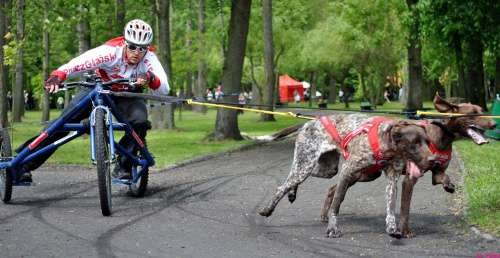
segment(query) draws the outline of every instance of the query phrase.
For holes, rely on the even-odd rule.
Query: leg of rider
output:
[[[20,168],[20,173],[19,180],[22,182],[31,182],[32,180],[30,171],[36,170],[39,167],[57,150],[56,149],[47,152],[35,159],[27,163]],[[82,88],[69,103],[67,108],[62,111],[61,117],[68,113],[71,109],[93,89],[90,88]],[[41,142],[34,150],[38,150],[68,135],[68,132],[58,132]],[[84,108],[73,117],[68,121],[72,123],[77,123],[90,116],[91,109],[91,105],[88,105],[88,107]],[[33,141],[33,138],[24,143],[19,147],[15,151],[19,153]],[[51,126],[55,121],[54,119],[52,122],[45,126],[43,130],[45,130]]]
[[[145,142],[146,135],[148,129],[151,129],[151,124],[148,118],[147,113],[147,109],[144,100],[140,99],[124,98],[119,98],[115,100],[115,102],[117,108],[123,116],[130,124],[141,140]],[[134,145],[132,141],[125,134],[119,142],[119,144],[125,148],[128,151],[135,155],[137,154],[137,149]],[[129,173],[129,175],[132,170],[132,161],[124,156],[119,156],[118,160],[125,171]]]

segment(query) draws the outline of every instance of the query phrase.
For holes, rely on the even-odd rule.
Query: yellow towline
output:
[[[219,107],[225,108],[242,110],[247,111],[270,114],[277,115],[300,118],[313,120],[317,118],[306,116],[304,116],[290,112],[277,112],[261,110],[245,108],[237,107],[233,106],[216,104],[210,103],[198,102],[190,100],[186,100],[188,104],[192,104],[208,106]]]

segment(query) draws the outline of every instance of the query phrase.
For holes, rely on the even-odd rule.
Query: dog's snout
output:
[[[492,130],[496,128],[497,126],[497,124],[493,119],[490,123],[490,129]]]

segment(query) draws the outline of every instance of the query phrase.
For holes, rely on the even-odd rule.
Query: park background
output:
[[[409,0],[369,1],[276,0],[190,1],[136,1],[118,0],[114,1],[34,0],[2,0],[0,18],[1,70],[0,91],[0,120],[2,128],[35,123],[43,123],[57,117],[55,100],[64,94],[65,106],[74,93],[69,91],[51,95],[42,90],[43,81],[54,70],[74,57],[115,37],[122,35],[124,23],[138,17],[151,24],[155,32],[154,47],[169,77],[171,93],[202,98],[208,88],[214,90],[221,84],[225,102],[236,103],[239,91],[253,92],[250,104],[264,104],[260,109],[271,110],[278,101],[278,76],[287,74],[298,80],[310,82],[310,92],[318,91],[329,98],[312,98],[306,105],[314,108],[319,101],[328,103],[328,107],[354,108],[358,104],[348,103],[351,98],[355,103],[368,102],[377,110],[392,109],[383,99],[384,90],[403,88],[403,96],[392,104],[395,110],[413,110],[428,107],[436,91],[452,101],[469,101],[488,110],[500,87],[500,3],[496,1]],[[240,130],[264,134],[271,133],[297,121],[286,117],[287,124],[280,124],[280,118],[267,114],[238,116],[236,111],[186,105],[182,109],[171,104],[151,109],[152,122],[165,126],[148,134],[148,142],[157,144],[157,152],[169,157],[184,153],[197,155],[206,150],[215,151],[247,143],[239,134]],[[456,144],[462,153],[467,170],[465,190],[469,209],[473,211],[468,221],[484,225],[491,232],[498,234],[500,199],[498,160],[494,155],[496,143],[480,147],[474,146],[465,141]],[[23,136],[23,128],[11,128],[14,145],[38,133],[41,127],[35,126]],[[48,162],[65,163],[78,163],[66,150],[60,150]],[[23,90],[31,93],[36,104],[25,110]],[[172,152],[165,151],[181,145],[172,138],[177,135],[189,144]],[[12,112],[7,101],[7,91],[13,92]],[[337,96],[340,89],[345,93],[344,103],[339,104]],[[164,165],[186,158],[186,154],[160,164]],[[75,156],[84,156],[76,145],[67,145],[76,151]],[[190,137],[185,136],[190,130],[198,132]],[[271,121],[278,123],[256,123]],[[481,182],[474,186],[474,180]],[[469,158],[468,153],[476,154]]]

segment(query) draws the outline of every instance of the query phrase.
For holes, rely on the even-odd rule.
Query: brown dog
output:
[[[396,184],[403,167],[393,167],[407,164],[407,171],[414,177],[419,177],[422,173],[421,171],[429,169],[434,165],[435,159],[428,146],[430,141],[420,123],[409,122],[399,119],[395,119],[388,121],[382,121],[379,125],[371,124],[375,117],[362,114],[343,114],[329,116],[330,122],[335,125],[339,135],[346,139],[351,132],[368,128],[375,128],[374,134],[370,129],[365,132],[350,138],[347,144],[343,145],[333,138],[319,119],[308,122],[303,125],[296,141],[295,153],[291,171],[285,183],[278,188],[271,203],[260,211],[261,216],[270,216],[283,196],[292,190],[296,192],[298,185],[304,181],[308,176],[331,178],[337,174],[340,156],[343,152],[348,151],[348,156],[342,167],[336,194],[333,200],[333,210],[327,232],[327,236],[337,237],[341,235],[336,222],[340,206],[347,190],[347,186],[350,178],[371,169],[377,164],[383,164],[394,168],[388,170],[388,185],[386,189],[387,206],[387,231],[390,235],[397,233],[394,211],[397,193]],[[393,158],[381,162],[371,150],[374,146],[370,144],[373,138],[369,134],[378,139],[379,147],[377,155]]]
[[[489,118],[473,116],[471,117],[464,117],[450,118],[446,119],[442,122],[435,122],[427,123],[426,128],[427,134],[434,145],[436,149],[432,149],[437,159],[436,166],[431,169],[432,173],[432,185],[442,184],[444,189],[448,192],[453,193],[456,189],[445,172],[450,162],[452,146],[455,135],[472,138],[476,144],[480,145],[488,143],[482,135],[485,129],[492,129],[497,126],[496,122]],[[418,178],[410,179],[407,175],[403,182],[400,222],[399,229],[403,237],[410,238],[415,236],[414,231],[409,228],[409,214],[412,194],[414,185],[418,182]],[[476,105],[462,103],[458,105],[447,102],[438,95],[435,96],[434,103],[435,108],[440,112],[445,113],[468,114],[483,114],[483,109]],[[329,189],[321,217],[322,222],[328,222],[329,209],[336,189],[336,185]],[[361,174],[358,178],[352,177],[349,182],[349,187],[353,185],[357,182],[369,182],[374,180],[381,176],[381,170],[375,173],[369,174]]]

